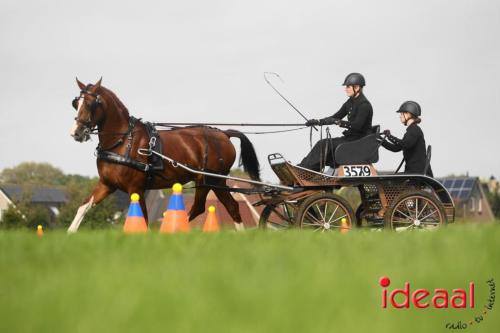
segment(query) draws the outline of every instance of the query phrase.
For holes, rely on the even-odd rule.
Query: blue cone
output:
[[[185,210],[185,206],[184,204],[183,197],[182,193],[173,193],[170,198],[167,210]]]
[[[139,203],[137,202],[131,202],[130,207],[129,205],[128,215],[126,216],[135,217],[144,217],[144,216]]]

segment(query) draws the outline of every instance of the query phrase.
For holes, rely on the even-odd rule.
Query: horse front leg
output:
[[[78,209],[76,215],[73,220],[67,231],[69,233],[75,233],[78,229],[85,215],[89,210],[100,202],[104,199],[115,190],[106,185],[99,181],[95,187],[91,195],[84,200],[82,205]]]

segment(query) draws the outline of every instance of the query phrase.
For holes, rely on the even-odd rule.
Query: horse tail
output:
[[[245,172],[247,172],[252,180],[260,181],[260,165],[253,145],[246,135],[236,130],[227,130],[223,132],[229,137],[236,137],[240,139],[241,143],[241,149],[240,160],[239,164],[243,166]]]

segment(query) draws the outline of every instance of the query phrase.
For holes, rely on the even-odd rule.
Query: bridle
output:
[[[98,125],[97,123],[92,126],[92,120],[94,116],[96,111],[102,104],[102,98],[99,94],[88,91],[88,86],[85,90],[81,90],[80,95],[74,98],[72,102],[72,105],[75,110],[78,110],[78,103],[80,99],[84,99],[86,94],[95,98],[93,102],[88,106],[90,113],[89,118],[86,120],[80,119],[78,116],[73,119],[83,127],[82,135],[86,138],[90,140],[90,135],[96,135],[94,134],[113,136],[121,136],[122,138],[114,144],[109,147],[103,148],[98,145],[98,149],[108,150],[113,148],[123,143],[123,137],[126,136],[127,135],[129,139],[129,145],[132,137],[136,119],[131,116],[129,122],[129,127],[127,132],[106,132],[100,131],[96,128]]]
[[[84,135],[89,135],[98,124],[92,125],[92,117],[99,106],[102,104],[100,95],[86,90],[81,90],[80,96],[73,98],[72,105],[75,110],[78,110],[78,101],[86,96],[84,95],[89,95],[95,98],[89,107],[90,112],[90,116],[87,120],[83,120],[78,117],[78,114],[74,119],[77,123],[81,124],[84,128]]]

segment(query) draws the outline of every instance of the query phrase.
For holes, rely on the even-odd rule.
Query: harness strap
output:
[[[139,120],[132,116],[129,119],[129,124],[127,132],[127,149],[125,155],[126,158],[129,158],[130,152],[132,147],[133,133],[133,129],[135,126],[136,121],[138,121]]]
[[[208,135],[208,128],[204,126],[203,128],[204,140],[204,146],[203,159],[202,170],[205,170],[207,166],[208,162],[208,152],[209,148]]]
[[[220,171],[224,169],[224,160],[221,155],[221,148],[219,140],[215,139],[212,141],[215,143],[215,147],[217,158],[217,159],[219,162]]]
[[[145,163],[134,160],[127,156],[123,156],[119,154],[113,152],[101,150],[97,152],[97,159],[105,160],[110,162],[127,166],[131,167],[138,170],[146,173],[150,171],[150,164]]]
[[[118,141],[109,147],[103,148],[99,142],[97,149],[98,150],[111,150],[117,147],[123,143],[124,142],[123,138],[120,138]]]
[[[159,133],[153,123],[147,122],[143,122],[146,129],[147,133],[149,137],[149,149],[150,149],[158,153],[163,153],[162,142],[160,138]],[[152,154],[149,158],[153,170],[157,171],[161,171],[164,169],[164,165],[163,160],[156,155]]]
[[[137,122],[142,120],[131,116],[129,120],[128,130],[124,135],[126,136],[127,144],[125,155],[121,155],[117,153],[109,151],[110,150],[117,147],[123,143],[124,139],[122,138],[110,147],[105,149],[99,144],[96,149],[96,155],[98,159],[130,167],[145,173],[145,189],[148,189],[152,185],[155,175],[159,175],[155,171],[163,170],[164,165],[163,160],[154,155],[149,157],[149,163],[140,162],[131,158],[130,157],[133,139],[133,130]],[[149,149],[157,152],[162,153],[161,141],[157,129],[150,123],[145,121],[144,125],[150,140],[149,145]]]

